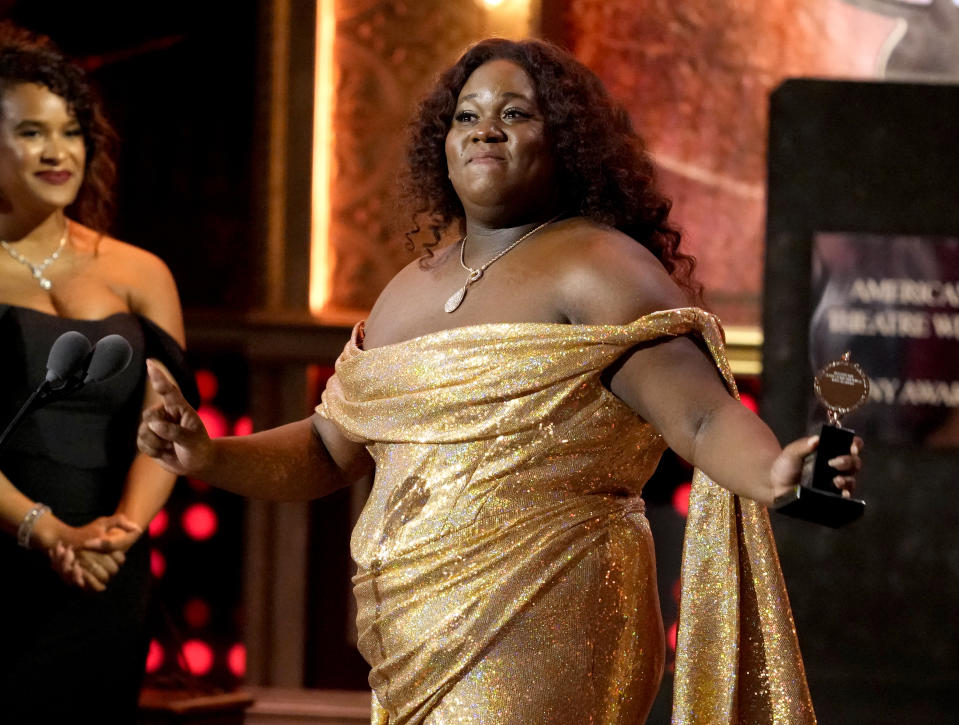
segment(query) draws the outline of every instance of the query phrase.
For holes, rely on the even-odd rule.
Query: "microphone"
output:
[[[45,378],[24,403],[0,435],[0,448],[28,413],[40,407],[51,399],[54,392],[69,392],[72,388],[71,384],[76,381],[75,375],[86,367],[92,346],[89,341],[83,334],[76,331],[69,331],[60,335],[51,346],[47,361],[47,372]]]
[[[126,369],[132,359],[133,351],[128,341],[119,334],[111,334],[100,339],[94,346],[82,385],[97,383],[110,378]]]
[[[75,331],[68,331],[59,336],[53,343],[48,356],[45,382],[49,388],[56,389],[62,388],[68,381],[69,377],[80,369],[86,361],[92,347],[89,341],[82,333]]]
[[[48,355],[46,376],[44,380],[30,396],[0,435],[0,449],[27,414],[55,400],[64,398],[88,384],[102,382],[121,372],[129,365],[133,352],[129,343],[122,335],[113,334],[103,337],[93,346],[81,332],[69,331],[59,336],[54,342]]]

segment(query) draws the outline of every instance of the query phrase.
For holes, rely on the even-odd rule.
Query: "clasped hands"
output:
[[[142,528],[121,514],[100,517],[82,527],[66,527],[54,546],[47,552],[54,570],[66,582],[90,591],[104,591],[112,578],[118,573],[125,560],[125,553],[142,533]]]

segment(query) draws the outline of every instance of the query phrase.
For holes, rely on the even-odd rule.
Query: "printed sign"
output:
[[[849,424],[868,440],[890,444],[938,447],[959,445],[959,238],[831,232],[816,234],[813,245],[811,291],[814,306],[810,321],[810,366],[813,371],[849,350],[870,378],[869,404],[849,416]]]

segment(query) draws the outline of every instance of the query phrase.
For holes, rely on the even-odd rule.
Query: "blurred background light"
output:
[[[208,540],[216,533],[218,526],[218,521],[216,513],[207,503],[194,503],[187,507],[183,514],[181,521],[183,530],[191,538],[198,541]]]

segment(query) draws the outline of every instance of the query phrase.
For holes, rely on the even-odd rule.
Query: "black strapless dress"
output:
[[[148,538],[146,534],[127,553],[127,561],[103,593],[91,593],[60,582],[44,553],[19,548],[12,536],[0,536],[0,632],[0,722],[82,722],[86,717],[104,723],[133,723],[148,642],[145,624],[150,585]],[[100,320],[66,319],[21,307],[0,304],[0,428],[6,424],[45,376],[47,355],[54,340],[66,330],[79,330],[93,342],[114,332],[130,340],[134,359],[122,373],[30,414],[0,453],[0,470],[26,496],[50,506],[55,515],[72,526],[114,513],[136,450],[135,437],[144,395],[146,357],[159,357],[182,384],[193,386],[180,348],[165,332],[143,317],[123,312]]]

